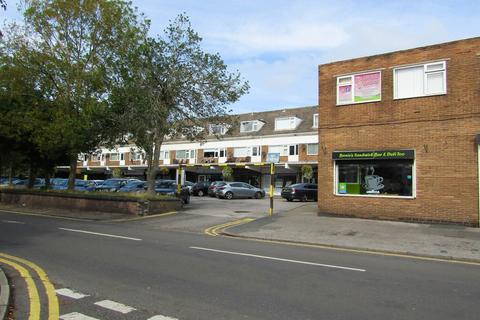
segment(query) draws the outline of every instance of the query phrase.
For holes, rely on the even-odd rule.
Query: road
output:
[[[480,273],[479,266],[354,253],[209,236],[202,233],[201,227],[208,214],[194,213],[196,209],[176,215],[132,222],[115,223],[76,221],[0,213],[0,252],[24,258],[34,262],[46,271],[55,288],[72,290],[85,296],[76,299],[67,297],[69,290],[58,294],[61,319],[290,319],[479,319]],[[21,308],[28,304],[21,299],[17,302]],[[189,228],[185,227],[184,221],[189,221]],[[22,284],[18,283],[20,292]]]

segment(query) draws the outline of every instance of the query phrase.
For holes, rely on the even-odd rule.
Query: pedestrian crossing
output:
[[[122,319],[123,316],[135,314],[135,319],[158,320],[180,320],[176,318],[164,315],[146,315],[144,311],[137,311],[137,308],[115,301],[106,299],[95,301],[96,299],[90,295],[86,294],[67,288],[63,288],[55,290],[61,301],[65,300],[60,304],[66,307],[60,309],[70,309],[64,314],[60,315],[60,320],[97,320],[118,319]],[[82,303],[75,304],[74,301],[82,301]],[[143,314],[145,314],[146,318],[142,318]],[[99,310],[96,313],[95,310]]]

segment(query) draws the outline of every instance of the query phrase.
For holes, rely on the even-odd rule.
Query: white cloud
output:
[[[254,54],[288,52],[310,50],[318,50],[336,47],[345,43],[348,39],[348,35],[341,27],[330,24],[295,22],[291,22],[283,24],[269,25],[259,22],[252,22],[250,23],[232,27],[215,32],[208,33],[208,42],[212,42],[222,47],[235,55],[242,54],[250,55]]]

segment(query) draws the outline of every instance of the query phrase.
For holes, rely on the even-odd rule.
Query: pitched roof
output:
[[[265,136],[283,133],[295,133],[316,132],[317,128],[313,128],[313,115],[318,113],[318,106],[310,106],[308,107],[294,108],[260,112],[254,112],[237,115],[238,123],[229,130],[229,135],[233,137],[240,136],[238,137],[249,136]],[[301,120],[300,124],[293,130],[287,130],[275,131],[275,118],[296,117]],[[240,123],[243,121],[250,121],[253,120],[259,120],[265,123],[260,130],[255,132],[240,132]]]

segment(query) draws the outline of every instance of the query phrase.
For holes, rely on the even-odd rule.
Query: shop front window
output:
[[[404,160],[382,160],[336,161],[336,194],[341,195],[389,196],[413,197],[413,159],[406,159]]]

